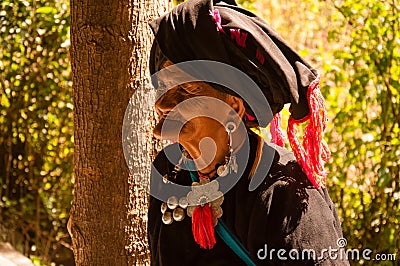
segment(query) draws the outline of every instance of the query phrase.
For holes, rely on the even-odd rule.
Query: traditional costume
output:
[[[153,75],[162,68],[167,59],[175,64],[193,60],[210,60],[227,64],[247,74],[258,85],[269,104],[274,117],[254,115],[263,111],[263,106],[256,105],[257,98],[245,103],[246,111],[245,120],[251,121],[263,127],[271,122],[271,132],[274,144],[268,144],[249,129],[248,134],[250,155],[245,164],[241,159],[243,148],[233,154],[232,149],[226,163],[218,171],[218,175],[227,179],[236,177],[238,181],[228,192],[222,195],[218,181],[200,177],[192,166],[182,169],[182,164],[188,163],[187,155],[172,162],[166,155],[169,149],[182,149],[177,143],[169,146],[159,153],[153,164],[156,170],[165,180],[160,180],[159,175],[152,174],[151,189],[155,195],[163,182],[170,182],[194,188],[184,197],[170,197],[165,203],[153,197],[150,202],[148,229],[152,265],[348,265],[348,261],[334,258],[323,250],[331,248],[338,249],[337,240],[343,237],[336,211],[324,185],[326,174],[323,164],[329,159],[330,153],[322,137],[325,129],[327,116],[322,96],[319,90],[319,78],[317,72],[295,52],[262,20],[248,11],[240,8],[232,1],[190,0],[179,5],[170,12],[151,23],[155,36],[150,61],[150,70]],[[291,114],[288,129],[288,137],[293,153],[283,149],[283,138],[279,126],[280,112],[286,103],[291,103]],[[254,191],[249,190],[251,179],[255,172],[263,167],[267,155],[273,155],[270,169],[264,173],[264,178]],[[240,93],[223,86],[212,84],[215,89],[237,96],[250,93],[240,86],[241,80],[227,77],[241,89]],[[308,121],[302,144],[297,137],[296,125]],[[243,170],[241,175],[235,177],[238,167]],[[307,258],[300,254],[305,251],[311,253]],[[235,127],[227,127],[228,134],[234,131]],[[160,85],[157,80],[153,80],[156,86]],[[202,202],[206,197],[213,200]]]

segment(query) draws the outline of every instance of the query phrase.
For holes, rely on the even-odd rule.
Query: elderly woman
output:
[[[337,241],[342,240],[342,232],[335,208],[324,185],[326,173],[322,165],[329,159],[329,152],[322,137],[326,124],[326,113],[322,96],[319,91],[319,79],[315,70],[296,53],[263,21],[253,14],[240,8],[233,1],[215,2],[208,0],[189,0],[150,24],[156,37],[151,51],[150,70],[153,75],[153,82],[159,93],[155,106],[160,119],[154,130],[154,136],[176,142],[159,153],[153,163],[148,229],[152,265],[348,265]],[[288,137],[293,153],[283,148],[283,139],[279,126],[279,113],[286,103],[291,103],[291,115],[288,128]],[[266,143],[252,128],[264,127],[271,123],[272,143]],[[296,133],[296,125],[308,121],[301,145]]]

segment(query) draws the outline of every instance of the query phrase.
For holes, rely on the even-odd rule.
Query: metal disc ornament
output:
[[[162,220],[164,224],[168,225],[172,223],[173,222],[172,213],[170,212],[165,212],[162,216]]]
[[[173,212],[173,219],[178,222],[183,220],[185,217],[185,213],[183,209],[178,207],[179,208],[176,208]]]

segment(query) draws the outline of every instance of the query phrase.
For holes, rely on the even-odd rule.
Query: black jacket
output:
[[[248,166],[241,178],[231,190],[224,195],[225,199],[222,205],[223,213],[222,219],[250,253],[252,260],[258,265],[349,265],[347,261],[333,260],[335,254],[339,258],[340,252],[332,252],[329,258],[329,249],[338,249],[337,240],[343,237],[342,232],[336,211],[326,189],[315,189],[304,174],[291,153],[282,148],[264,144],[263,152],[275,153],[271,168],[260,186],[252,192],[248,191],[249,181],[248,176],[254,157],[257,141],[255,137],[250,134],[250,143],[251,151]],[[210,250],[201,249],[194,241],[191,229],[191,218],[186,216],[183,221],[165,225],[161,219],[161,201],[151,196],[148,218],[148,232],[151,255],[151,265],[169,266],[184,265],[215,265],[222,266],[245,265],[237,255],[216,235],[217,244]],[[153,164],[162,175],[171,172],[174,166],[167,159],[164,151],[160,151]],[[189,172],[181,171],[176,178],[176,182],[186,186],[191,184]],[[311,249],[309,257],[304,253]]]

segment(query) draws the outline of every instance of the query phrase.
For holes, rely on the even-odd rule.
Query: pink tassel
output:
[[[319,188],[324,186],[326,181],[327,172],[324,168],[324,164],[330,159],[330,152],[326,143],[323,139],[323,134],[326,128],[327,122],[327,112],[324,103],[324,99],[319,88],[319,76],[309,85],[307,96],[310,112],[306,117],[300,120],[295,120],[292,116],[289,118],[288,133],[289,141],[297,160],[315,188]],[[305,122],[309,119],[309,123],[305,129],[303,144],[301,145],[296,135],[297,131],[295,125]]]
[[[247,117],[248,120],[251,121],[255,121],[256,120],[255,117],[254,117],[247,113],[245,113]]]
[[[256,53],[256,57],[261,64],[264,64],[264,60],[265,60],[264,56],[260,50],[261,49],[257,48]]]
[[[224,31],[221,24],[222,22],[222,20],[218,9],[213,9],[215,10],[210,10],[209,13],[214,19],[215,23],[216,23],[217,31],[220,31],[224,33]]]
[[[207,249],[212,249],[216,242],[212,218],[212,213],[209,204],[205,204],[204,207],[198,206],[195,209],[192,216],[192,231],[194,238],[195,242],[199,244],[201,248]]]
[[[246,45],[246,41],[248,34],[247,32],[241,32],[240,29],[230,29],[231,37],[231,39],[235,39],[238,46],[243,47],[243,49]]]
[[[280,113],[276,113],[270,125],[270,132],[272,137],[271,142],[281,147],[285,146],[284,145],[284,139],[283,132],[281,128],[281,115]]]

